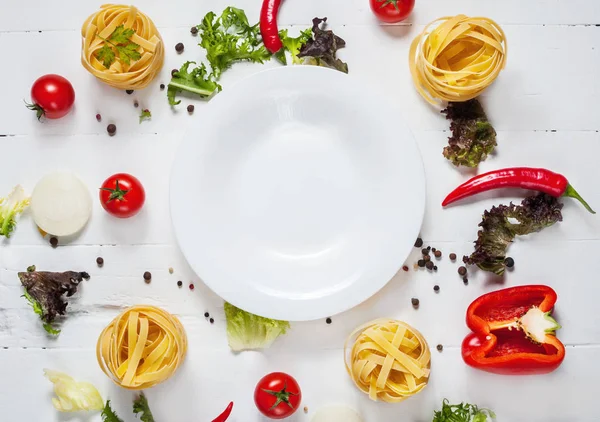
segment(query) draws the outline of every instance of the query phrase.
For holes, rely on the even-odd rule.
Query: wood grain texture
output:
[[[413,88],[407,64],[408,45],[426,23],[438,17],[458,13],[491,17],[504,26],[509,42],[508,65],[494,85],[481,98],[498,134],[498,151],[480,166],[480,172],[508,166],[522,165],[546,167],[563,173],[594,208],[600,209],[597,161],[600,151],[600,116],[596,102],[600,89],[600,10],[595,0],[420,0],[413,15],[402,25],[382,26],[375,21],[365,0],[321,0],[285,1],[280,24],[293,32],[306,27],[314,16],[328,16],[333,29],[348,42],[340,56],[348,62],[358,90],[373,87],[396,99],[417,140],[425,163],[428,191],[426,214],[421,233],[426,242],[444,252],[437,274],[413,270],[417,250],[405,261],[411,271],[400,271],[381,292],[354,309],[334,317],[331,326],[322,321],[292,324],[292,330],[264,353],[231,354],[227,345],[222,300],[201,283],[179,252],[172,231],[169,212],[169,177],[174,154],[183,136],[203,136],[185,132],[192,119],[203,119],[204,101],[186,97],[180,107],[172,111],[159,87],[184,60],[202,60],[205,56],[188,30],[209,10],[219,11],[231,3],[205,0],[140,1],[136,4],[157,22],[168,50],[162,73],[148,88],[130,95],[100,84],[80,65],[80,24],[100,3],[79,0],[19,2],[4,0],[0,20],[0,51],[12,61],[0,69],[4,82],[0,99],[0,196],[20,182],[29,193],[44,174],[57,169],[73,170],[86,182],[94,197],[93,217],[84,232],[53,250],[38,233],[26,212],[10,241],[0,240],[0,375],[0,414],[11,420],[65,421],[50,405],[51,384],[42,377],[43,367],[61,370],[96,384],[126,421],[134,420],[130,412],[131,394],[110,384],[96,363],[94,348],[99,332],[123,307],[143,303],[158,305],[180,316],[191,340],[187,361],[172,380],[147,392],[157,421],[184,422],[212,420],[232,398],[236,403],[231,422],[266,422],[255,410],[251,395],[256,381],[269,370],[287,370],[299,378],[309,412],[294,415],[289,422],[307,422],[319,406],[335,402],[348,404],[362,412],[366,422],[428,421],[445,396],[454,402],[467,401],[497,410],[499,421],[597,422],[594,395],[600,371],[600,318],[595,311],[600,290],[594,265],[600,252],[600,218],[589,214],[574,200],[565,199],[564,221],[543,232],[518,239],[509,249],[517,264],[502,280],[473,270],[466,287],[446,255],[470,253],[483,210],[499,203],[519,200],[519,191],[477,197],[445,210],[439,205],[445,194],[474,173],[453,168],[440,154],[448,138],[448,124],[442,115],[422,101]],[[467,332],[463,315],[469,303],[485,291],[529,283],[549,284],[559,292],[556,315],[563,327],[557,335],[568,347],[565,362],[553,375],[518,378],[491,375],[470,369],[461,361],[459,345]],[[372,403],[353,386],[343,367],[342,350],[346,335],[359,324],[378,317],[400,318],[421,330],[432,348],[443,343],[444,352],[433,351],[432,381],[423,393],[397,406]],[[69,302],[69,314],[59,339],[49,339],[23,298],[17,273],[32,264],[43,270],[86,270],[92,277]],[[60,73],[73,82],[77,94],[75,111],[63,119],[39,124],[23,105],[33,80],[45,73]],[[130,220],[115,220],[105,213],[96,199],[96,190],[107,176],[120,171],[135,173],[146,187],[147,203],[140,215]],[[222,81],[225,90],[241,78],[280,65],[273,61],[262,65],[240,64],[224,73]],[[240,0],[231,4],[246,10],[251,20],[257,19],[260,1]],[[134,100],[152,111],[152,120],[139,125]],[[108,123],[117,124],[117,136],[109,137],[105,130]],[[177,41],[186,44],[181,56],[173,50]],[[144,284],[142,272],[152,272],[152,283]],[[192,117],[184,110],[187,103],[197,106]],[[420,298],[419,310],[412,309],[410,298]],[[202,316],[206,310],[216,319],[212,325]],[[98,269],[94,259],[102,255],[105,265]],[[92,415],[87,421],[99,422],[99,415]]]

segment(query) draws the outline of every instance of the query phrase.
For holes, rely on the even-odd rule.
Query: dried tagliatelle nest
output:
[[[81,58],[83,66],[97,78],[111,86],[121,89],[142,89],[151,82],[161,69],[164,61],[164,44],[156,27],[150,18],[133,6],[107,4],[101,6],[100,10],[87,18],[82,27],[82,54]]]
[[[164,381],[173,375],[179,366],[184,360],[187,349],[187,337],[183,327],[178,318],[159,308],[147,305],[139,305],[127,309],[111,322],[102,332],[97,342],[97,358],[102,370],[118,385],[127,389],[136,390],[149,388]]]
[[[460,102],[469,100],[476,97],[494,82],[506,63],[507,47],[505,34],[501,27],[491,19],[482,17],[468,17],[463,14],[452,17],[442,17],[430,23],[412,42],[409,52],[409,65],[415,87],[426,101],[432,104],[437,104],[439,100]]]
[[[374,401],[380,400],[385,402],[394,403],[400,402],[420,392],[428,383],[430,372],[430,352],[428,344],[420,332],[404,322],[390,319],[379,319],[358,327],[348,338],[344,348],[346,369],[357,387],[367,394]]]

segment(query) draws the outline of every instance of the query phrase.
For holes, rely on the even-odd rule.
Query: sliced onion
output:
[[[48,175],[41,179],[35,187],[31,197],[31,209],[34,220],[38,227],[45,232],[57,236],[68,236],[79,232],[86,224],[91,214],[92,206],[92,198],[87,187],[75,174],[67,172],[56,172]]]

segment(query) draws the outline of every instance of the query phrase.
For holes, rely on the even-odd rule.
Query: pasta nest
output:
[[[476,97],[494,82],[501,70],[505,67],[507,51],[506,37],[501,27],[490,18],[476,17],[471,18],[464,15],[459,15],[452,17],[443,17],[432,22],[413,40],[409,52],[409,64],[412,77],[415,86],[424,99],[435,105],[439,100],[459,102],[466,101]]]
[[[187,349],[187,337],[181,322],[176,317],[157,307],[146,305],[139,305],[127,309],[114,319],[102,332],[97,343],[97,358],[101,368],[116,384],[127,389],[135,390],[146,389],[162,382],[171,377],[184,360]]]
[[[155,77],[161,69],[164,61],[164,44],[158,31],[151,19],[133,6],[107,4],[101,6],[100,10],[87,18],[82,27],[82,51],[81,60],[84,67],[97,78],[111,86],[120,89],[140,89],[146,87]],[[136,32],[130,37],[130,41],[140,46],[135,50],[140,54],[139,60],[130,60],[129,64],[119,57],[119,52],[115,51],[116,60],[107,68],[98,57],[98,53],[116,28],[121,25],[128,29],[132,29]],[[112,48],[116,48],[113,44]]]
[[[345,363],[347,371],[358,388],[369,395],[371,399],[375,401],[379,400],[390,403],[400,402],[420,392],[428,383],[430,372],[430,351],[427,343],[423,336],[415,329],[404,322],[388,319],[378,319],[357,328],[348,338],[344,347]],[[354,343],[349,347],[349,341]]]

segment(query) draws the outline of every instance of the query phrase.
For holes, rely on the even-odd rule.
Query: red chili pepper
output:
[[[263,41],[265,46],[271,53],[275,53],[280,50],[283,46],[282,42],[279,36],[277,21],[277,16],[281,2],[281,0],[263,0],[260,18],[260,29]]]
[[[231,414],[234,403],[232,402],[230,402],[230,403],[224,411],[216,418],[211,422],[225,422]]]
[[[538,168],[516,167],[492,171],[476,176],[472,178],[458,187],[447,196],[442,203],[442,207],[472,195],[494,189],[511,187],[529,189],[543,192],[557,198],[562,196],[575,198],[580,201],[589,212],[596,214],[587,203],[575,190],[564,176],[546,169]]]
[[[565,356],[565,346],[555,337],[555,330],[561,327],[550,315],[557,298],[556,292],[552,288],[542,285],[528,285],[499,290],[481,296],[472,303],[467,310],[466,321],[468,326],[473,332],[466,336],[462,344],[462,358],[470,366],[489,372],[501,374],[541,374],[553,371],[561,364]]]

